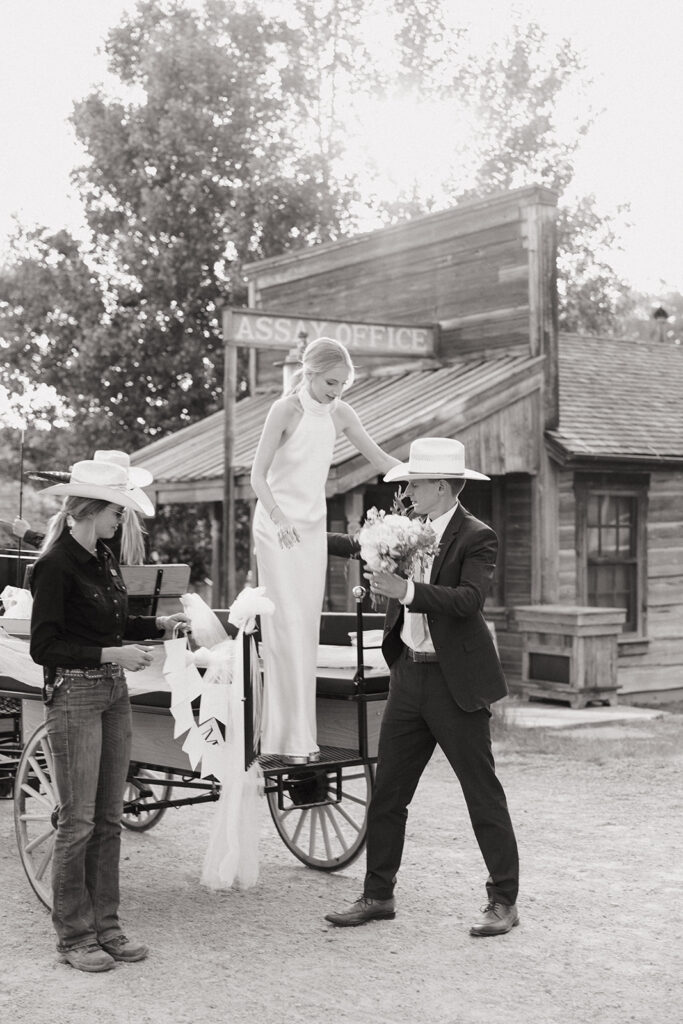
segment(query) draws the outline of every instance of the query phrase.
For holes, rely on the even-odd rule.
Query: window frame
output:
[[[588,548],[588,505],[590,497],[634,498],[635,522],[635,606],[636,618],[635,629],[624,629],[620,639],[637,640],[647,638],[647,523],[649,484],[649,474],[614,474],[576,473],[574,484],[576,510],[577,599],[589,607],[588,592],[589,561]],[[602,558],[598,564],[624,564],[624,560]]]

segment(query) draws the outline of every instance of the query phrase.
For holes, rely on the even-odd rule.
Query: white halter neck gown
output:
[[[327,560],[325,486],[331,463],[336,434],[331,414],[337,403],[320,404],[303,388],[298,394],[304,412],[293,433],[276,452],[266,479],[275,501],[290,524],[295,525],[301,541],[288,550],[280,547],[275,526],[261,503],[257,502],[253,525],[259,582],[275,605],[274,615],[261,616],[262,644],[264,667],[264,699],[261,744],[261,753],[305,757],[318,751],[316,732],[316,666],[320,619],[324,595]]]

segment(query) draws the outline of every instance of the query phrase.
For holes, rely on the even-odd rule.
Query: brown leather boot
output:
[[[104,972],[115,968],[116,964],[114,959],[95,942],[84,946],[73,947],[60,952],[60,962],[67,963],[78,970],[90,973]]]

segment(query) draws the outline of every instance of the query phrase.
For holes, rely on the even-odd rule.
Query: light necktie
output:
[[[411,618],[410,628],[411,632],[411,636],[416,650],[422,646],[430,639],[425,615],[422,613],[414,613],[410,612]],[[413,576],[413,580],[417,583],[424,582],[425,578],[424,567],[421,559],[417,564]]]

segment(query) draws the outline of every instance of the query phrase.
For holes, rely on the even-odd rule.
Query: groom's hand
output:
[[[379,595],[400,600],[405,597],[407,590],[407,582],[404,578],[383,570],[378,572],[369,571],[365,572],[365,578],[369,581],[371,592]]]

